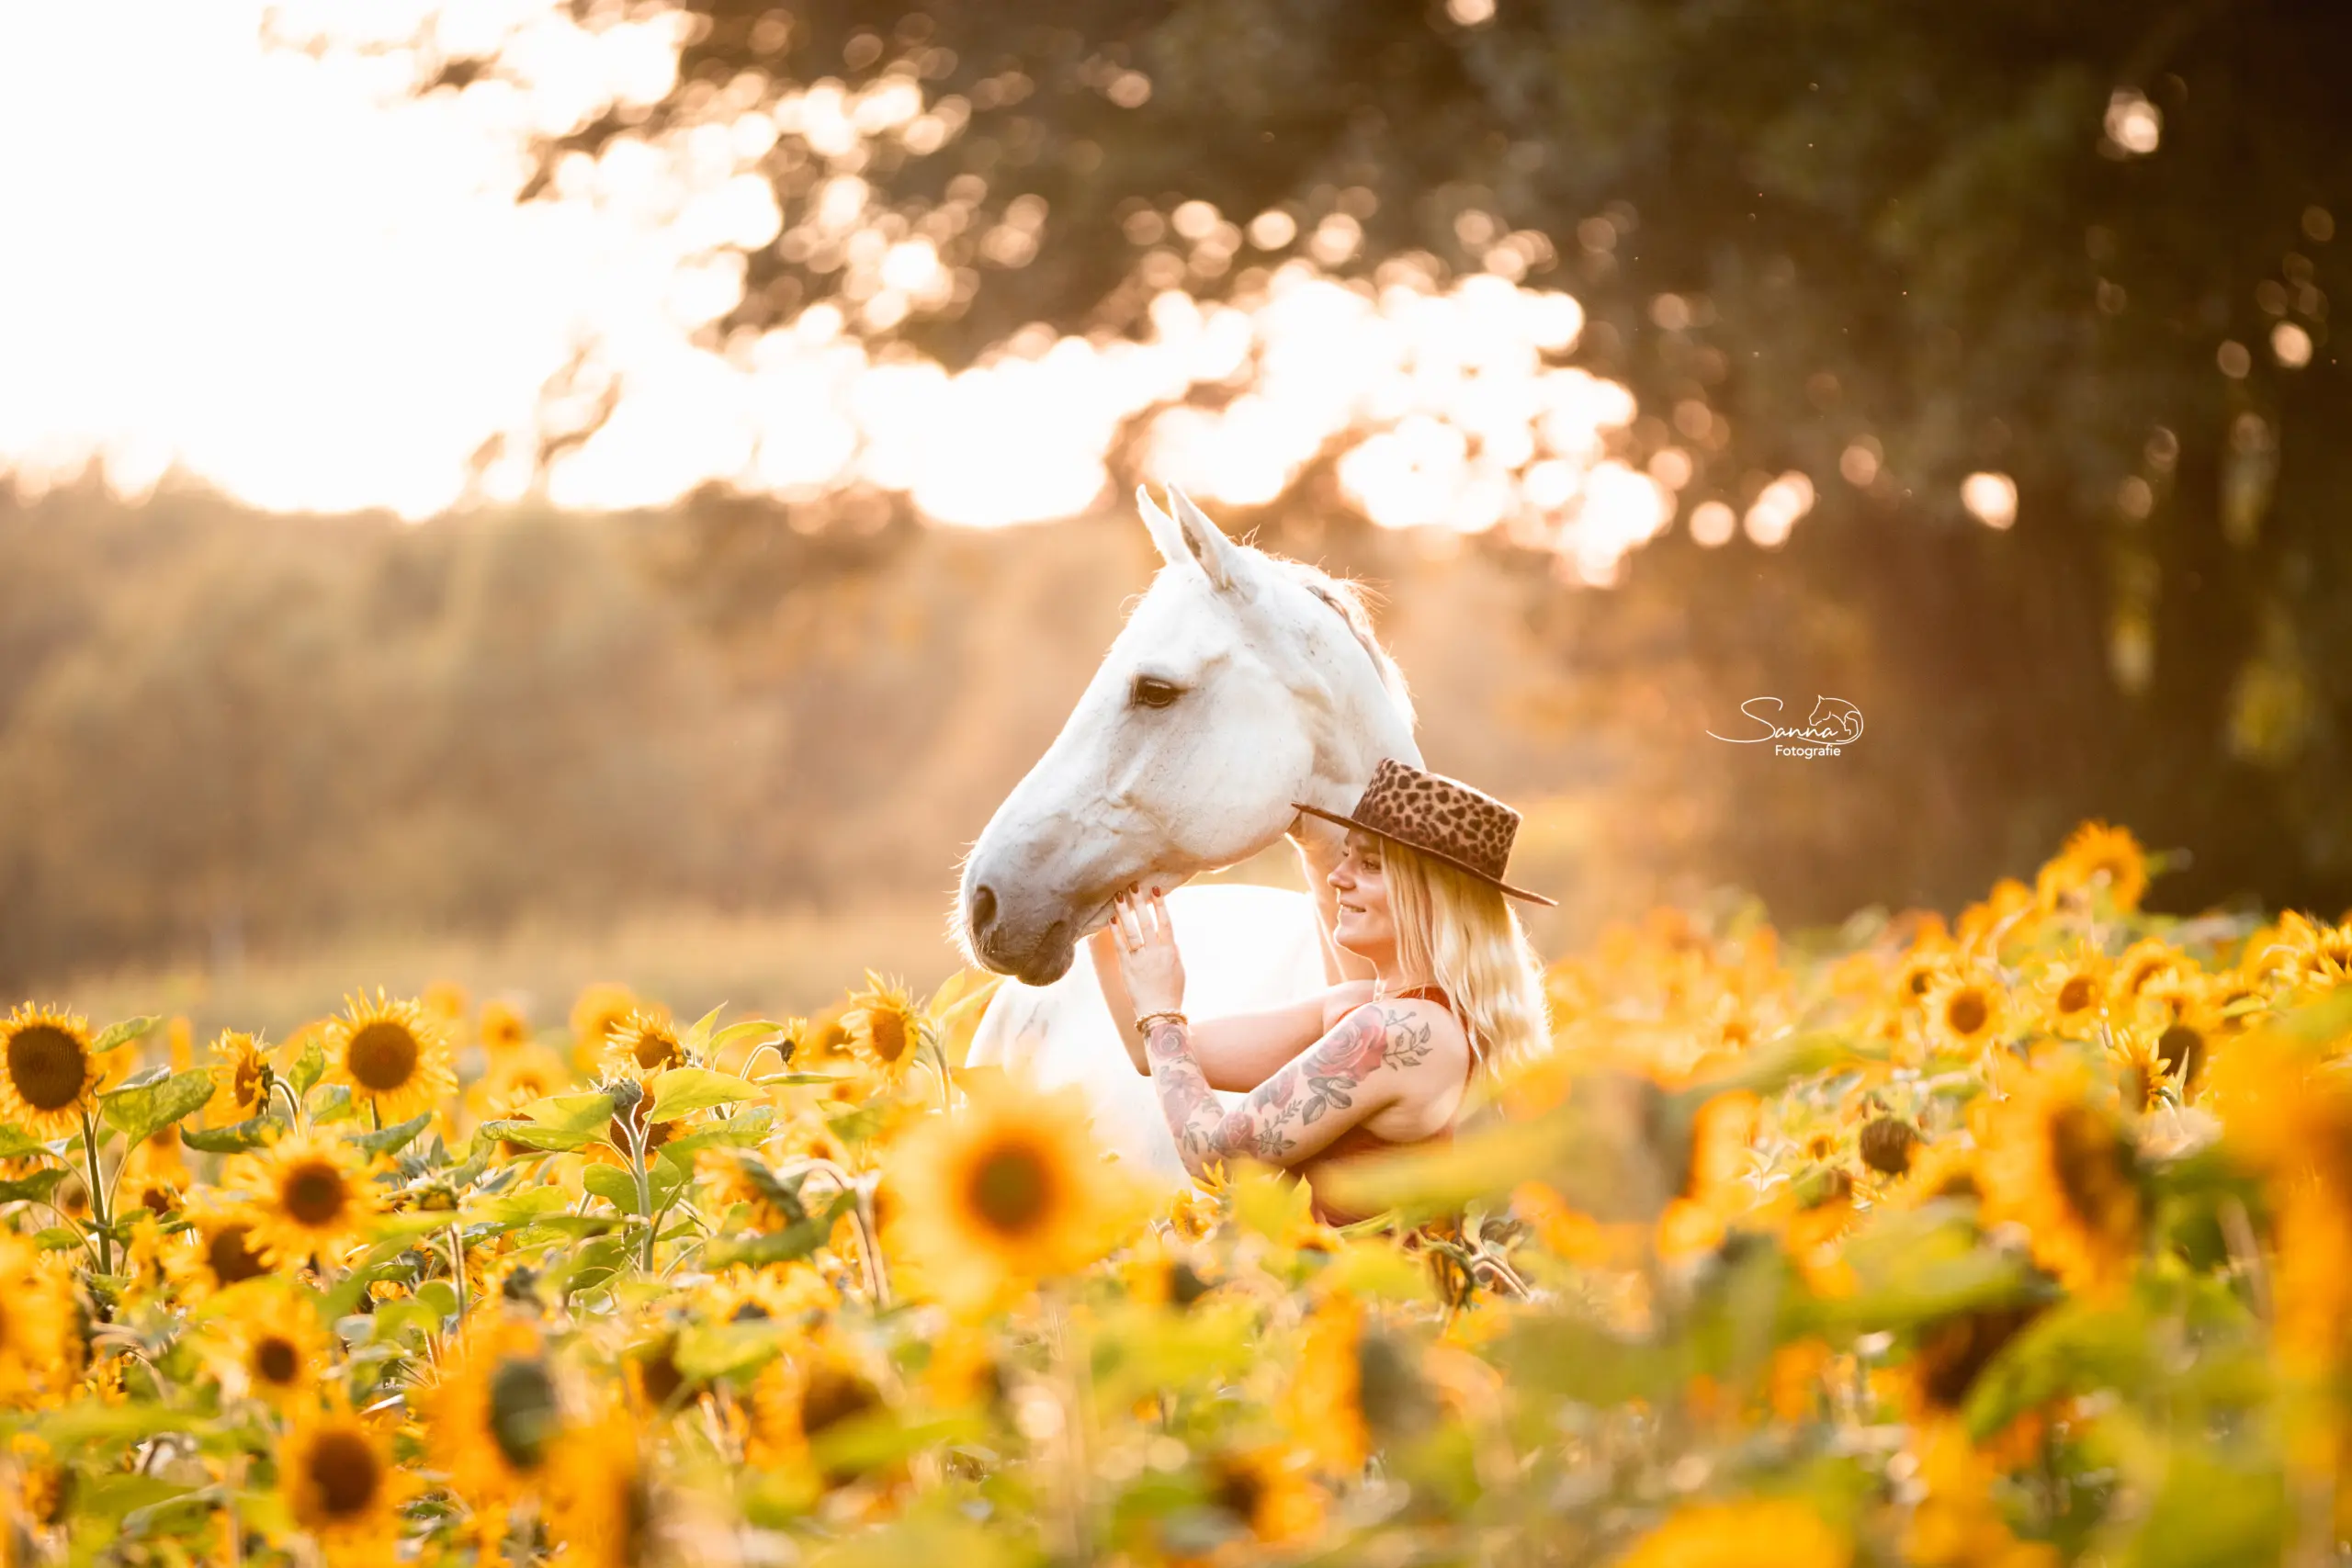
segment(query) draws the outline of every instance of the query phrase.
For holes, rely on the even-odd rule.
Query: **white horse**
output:
[[[1240,862],[1285,836],[1336,835],[1340,829],[1293,809],[1293,800],[1349,812],[1382,757],[1420,764],[1408,696],[1351,588],[1314,569],[1234,542],[1171,485],[1171,516],[1138,488],[1141,513],[1164,561],[1052,746],[997,811],[965,862],[959,904],[963,938],[975,961],[1012,977],[990,999],[967,1060],[1015,1069],[1042,1086],[1082,1085],[1094,1106],[1096,1135],[1125,1159],[1181,1179],[1184,1170],[1148,1078],[1135,1071],[1089,963],[1073,963],[1077,943],[1109,921],[1112,897],[1131,885],[1169,892],[1199,873]],[[1189,1011],[1203,1017],[1292,1002],[1327,983],[1316,911],[1305,894],[1251,886],[1204,886],[1171,891],[1167,902],[1185,951]]]

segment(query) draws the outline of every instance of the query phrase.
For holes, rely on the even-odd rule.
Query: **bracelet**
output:
[[[1162,1020],[1172,1020],[1181,1024],[1189,1026],[1189,1021],[1184,1013],[1179,1010],[1168,1010],[1143,1014],[1135,1021],[1135,1027],[1138,1035],[1148,1039],[1153,1023]]]

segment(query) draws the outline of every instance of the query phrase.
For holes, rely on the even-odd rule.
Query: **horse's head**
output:
[[[996,812],[965,863],[959,906],[966,945],[980,964],[1039,986],[1068,970],[1076,942],[1106,921],[1112,897],[1136,882],[1165,890],[1199,872],[1245,859],[1278,839],[1295,821],[1294,799],[1347,809],[1381,755],[1419,761],[1400,681],[1371,638],[1354,598],[1321,574],[1233,542],[1173,486],[1170,515],[1138,489],[1142,514],[1164,562],[1051,747]]]

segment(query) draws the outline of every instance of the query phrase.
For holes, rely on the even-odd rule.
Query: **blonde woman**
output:
[[[1327,968],[1338,971],[1341,950],[1369,972],[1282,1010],[1192,1022],[1182,1012],[1185,974],[1162,900],[1120,897],[1114,920],[1090,945],[1114,1017],[1132,1013],[1136,1026],[1128,1048],[1138,1071],[1150,1075],[1186,1168],[1198,1177],[1211,1163],[1242,1156],[1297,1171],[1312,1189],[1317,1171],[1370,1151],[1450,1138],[1473,1072],[1498,1060],[1541,1049],[1549,1040],[1538,965],[1506,896],[1553,904],[1503,879],[1519,814],[1463,783],[1386,759],[1346,818],[1296,801],[1296,807],[1347,828],[1343,852],[1326,876]],[[1210,1089],[1250,1091],[1239,1108],[1226,1112]],[[1328,1224],[1352,1220],[1317,1196],[1314,1212]]]

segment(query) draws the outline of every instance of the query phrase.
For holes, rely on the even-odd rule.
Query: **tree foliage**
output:
[[[2331,802],[2346,782],[2345,453],[2347,389],[2328,319],[2352,204],[2352,106],[2334,78],[2352,42],[2352,14],[2323,1],[1889,6],[1862,0],[1458,0],[1448,7],[1309,0],[791,6],[693,0],[679,87],[650,113],[614,111],[547,147],[547,168],[623,138],[678,135],[812,85],[911,81],[936,126],[837,152],[788,134],[764,158],[786,217],[784,239],[746,258],[746,294],[729,326],[762,325],[855,288],[843,246],[795,238],[834,175],[866,180],[881,226],[934,236],[959,279],[951,296],[869,332],[960,363],[1035,321],[1063,331],[1135,331],[1159,288],[1215,297],[1321,237],[1362,274],[1403,256],[1439,273],[1491,267],[1576,291],[1590,313],[1578,358],[1634,388],[1645,410],[1625,456],[1678,446],[1697,464],[1682,502],[1745,503],[1783,469],[1810,473],[1821,499],[1781,565],[1802,584],[1792,616],[1837,602],[1867,616],[1869,656],[1900,663],[1902,702],[1950,701],[1958,716],[2041,781],[2039,801],[1980,803],[2013,841],[2092,809],[2130,816],[2160,837],[2213,847],[2175,894],[2203,898],[2251,885],[2290,900],[2352,898],[2352,845]],[[1961,505],[1962,480],[1981,471],[2015,484],[2015,529],[1987,541]],[[1804,626],[1768,624],[1725,656],[1763,663]],[[442,74],[461,83],[497,62],[464,60]]]

